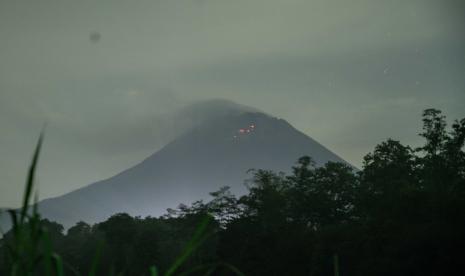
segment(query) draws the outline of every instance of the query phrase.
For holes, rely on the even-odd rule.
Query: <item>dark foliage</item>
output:
[[[451,130],[447,131],[445,118],[439,110],[429,109],[424,111],[422,136],[426,140],[424,145],[415,149],[390,139],[380,144],[365,157],[362,170],[355,172],[352,167],[339,163],[328,163],[322,167],[315,167],[310,157],[301,157],[290,175],[263,170],[254,171],[254,175],[249,184],[249,193],[237,199],[226,187],[212,194],[213,200],[207,203],[200,201],[189,206],[183,205],[160,218],[135,218],[125,214],[116,214],[104,222],[91,226],[81,222],[69,229],[65,236],[61,225],[45,220],[40,221],[47,228],[54,246],[65,262],[65,272],[84,274],[90,273],[94,252],[101,244],[103,256],[98,265],[99,276],[111,270],[128,275],[148,275],[148,267],[155,265],[160,272],[167,271],[195,234],[197,227],[206,216],[212,220],[195,250],[178,269],[195,274],[233,275],[236,268],[248,275],[336,275],[335,270],[339,270],[340,275],[447,275],[463,271],[465,239],[465,154],[463,150],[465,139],[465,119],[453,123]],[[2,258],[0,275],[6,275],[10,268],[7,258]],[[1,245],[1,254],[5,256],[10,237],[7,233]]]

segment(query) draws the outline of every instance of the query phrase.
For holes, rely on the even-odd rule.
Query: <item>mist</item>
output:
[[[0,130],[0,172],[2,176],[0,206],[16,207],[20,199],[24,176],[36,138],[43,125],[47,123],[46,140],[38,174],[40,199],[60,195],[95,181],[109,177],[139,162],[160,148],[184,130],[186,123],[172,115],[190,104],[218,98],[237,102],[287,120],[297,128],[360,168],[362,158],[381,140],[391,137],[412,144],[421,143],[418,134],[422,127],[418,120],[423,109],[433,107],[441,109],[451,118],[463,118],[465,97],[464,18],[462,1],[351,1],[280,1],[276,0],[236,1],[199,0],[153,1],[82,1],[75,3],[49,0],[43,1],[15,1],[5,0],[0,3]]]

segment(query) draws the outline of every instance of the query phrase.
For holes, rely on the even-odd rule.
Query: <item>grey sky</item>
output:
[[[465,10],[461,0],[405,0],[399,1],[349,0],[223,0],[75,1],[44,0],[36,1],[0,0],[0,206],[18,206],[26,170],[38,133],[44,121],[49,123],[39,174],[40,198],[58,195],[112,175],[138,162],[169,141],[179,126],[166,119],[173,111],[194,101],[216,98],[224,98],[255,107],[285,119],[353,164],[359,166],[363,156],[382,140],[391,137],[412,144],[418,143],[421,110],[430,107],[440,108],[452,119],[465,117]]]

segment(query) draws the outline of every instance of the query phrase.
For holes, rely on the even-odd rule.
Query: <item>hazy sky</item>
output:
[[[0,206],[18,206],[27,168],[37,136],[44,122],[49,121],[39,174],[40,198],[58,195],[112,175],[137,163],[169,141],[176,129],[164,119],[174,110],[191,102],[214,98],[223,98],[256,107],[286,120],[356,166],[360,166],[362,157],[381,141],[389,137],[414,145],[419,142],[420,116],[422,110],[429,107],[441,108],[450,119],[465,118],[465,10],[461,0],[339,0],[171,0],[129,1],[0,0]]]

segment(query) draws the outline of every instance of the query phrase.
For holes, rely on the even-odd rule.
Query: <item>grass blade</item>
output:
[[[54,252],[52,256],[55,262],[55,266],[56,274],[58,276],[64,276],[63,263],[61,257],[55,253]]]
[[[39,214],[38,211],[38,193],[36,192],[35,194],[33,206],[33,210],[32,215],[35,216]]]
[[[150,276],[158,276],[158,271],[156,267],[157,266],[152,266],[149,268],[150,274]]]
[[[339,258],[338,254],[334,254],[333,257],[334,274],[334,276],[339,276]]]
[[[103,241],[100,241],[98,245],[95,252],[92,262],[91,269],[89,273],[89,276],[95,276],[98,268],[98,264],[100,260],[103,247]]]
[[[211,219],[211,217],[207,215],[201,222],[197,228],[193,236],[186,246],[183,253],[180,255],[174,263],[168,270],[165,274],[167,276],[173,275],[176,271],[205,239],[205,238],[204,234]]]
[[[211,268],[203,275],[207,276],[211,275],[217,268],[216,266],[215,266]]]
[[[26,184],[21,211],[20,219],[20,223],[23,223],[26,216],[30,199],[33,187],[34,178],[37,165],[40,153],[41,148],[42,146],[44,133],[42,131],[39,137],[34,153],[31,164],[29,169]]]
[[[240,276],[245,276],[245,274],[243,273],[238,269],[234,266],[230,264],[226,263],[222,263],[222,265],[226,267],[237,275]]]
[[[200,272],[198,271],[206,270],[210,271],[212,268],[215,269],[220,265],[218,263],[214,263],[212,264],[201,264],[193,267],[188,270],[183,272],[177,275],[182,276],[183,276],[187,275],[192,274],[195,272]]]
[[[44,259],[44,263],[46,274],[47,275],[51,275],[52,269],[52,257],[53,259],[52,244],[50,238],[47,231],[42,231],[40,240],[41,239],[44,241],[45,245]]]

